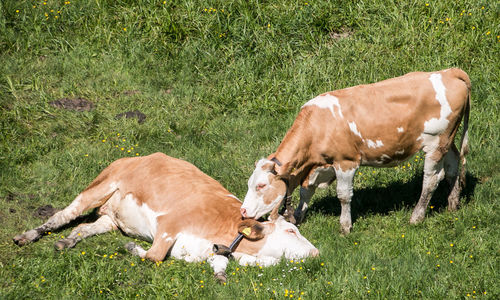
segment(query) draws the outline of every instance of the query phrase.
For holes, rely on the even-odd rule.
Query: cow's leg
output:
[[[458,179],[458,175],[460,159],[460,153],[453,142],[449,150],[444,159],[444,164],[445,176],[447,181],[450,188],[450,192],[448,198],[448,211],[454,211],[458,208],[461,189],[461,185]]]
[[[138,245],[133,242],[130,242],[125,245],[125,248],[134,255],[151,260],[151,261],[156,262],[163,261],[165,258],[169,250],[173,245],[175,241],[172,237],[168,238],[156,237],[155,238],[152,245],[146,252],[142,247]]]
[[[340,218],[341,232],[343,234],[347,234],[351,231],[352,227],[351,210],[351,201],[353,194],[353,180],[356,169],[357,171],[357,166],[342,172],[342,168],[335,168],[337,180],[337,195],[340,201],[341,205],[341,214]]]
[[[54,245],[57,250],[61,250],[65,248],[72,248],[77,243],[83,239],[93,235],[100,234],[111,231],[117,229],[117,227],[109,216],[105,215],[99,218],[98,220],[93,223],[87,224],[82,224],[75,228],[68,237],[60,240]]]
[[[297,222],[294,216],[294,212],[293,208],[291,204],[291,197],[286,199],[285,200],[285,211],[283,212],[283,216],[285,219],[287,221],[293,224],[297,224]]]
[[[140,256],[142,258],[146,258],[154,262],[158,262],[164,260],[168,252],[175,242],[176,241],[176,237],[179,232],[180,231],[176,229],[175,225],[170,227],[167,232],[166,228],[169,228],[168,223],[168,217],[164,215],[157,218],[157,233],[155,234],[152,246],[146,251],[141,247],[132,242],[127,243],[124,247],[134,255]]]
[[[423,185],[421,195],[419,200],[416,206],[413,211],[410,221],[411,224],[415,224],[420,222],[424,219],[427,206],[431,198],[433,193],[437,187],[439,183],[444,177],[445,174],[443,164],[444,160],[441,154],[435,152],[433,153],[427,153],[425,158],[424,167],[424,172]]]
[[[300,189],[300,202],[296,210],[295,211],[294,216],[297,224],[303,223],[302,222],[308,208],[308,204],[315,192],[316,188],[315,186],[311,186],[305,187],[301,186]]]
[[[222,255],[213,255],[207,259],[208,262],[214,271],[214,277],[220,282],[226,282],[227,278],[226,272],[225,271],[227,267],[229,261],[228,258]]]
[[[37,240],[46,232],[55,230],[67,224],[79,216],[86,210],[98,207],[105,203],[111,196],[116,189],[116,187],[112,185],[101,183],[88,188],[77,196],[69,206],[50,217],[43,225],[16,236],[13,239],[17,245],[22,246],[26,244]]]

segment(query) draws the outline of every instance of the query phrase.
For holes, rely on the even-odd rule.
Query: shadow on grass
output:
[[[397,182],[392,183],[386,187],[373,187],[354,190],[354,195],[351,204],[351,208],[353,223],[358,217],[373,214],[380,214],[385,215],[393,211],[399,210],[405,207],[412,209],[418,201],[422,188],[423,175],[415,176],[407,183]],[[340,215],[341,207],[337,196],[328,196],[313,202],[309,209],[310,212],[318,212],[327,215]],[[433,211],[439,211],[447,208],[447,200],[449,188],[447,181],[443,180],[439,185],[430,201],[429,206],[434,206]],[[478,178],[468,173],[466,175],[466,188],[461,192],[460,201],[460,205],[466,204],[473,193],[478,182]],[[334,183],[329,189],[334,189]]]

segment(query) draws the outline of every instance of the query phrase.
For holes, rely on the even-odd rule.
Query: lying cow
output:
[[[286,213],[292,222],[301,222],[309,202],[317,187],[326,187],[337,178],[337,195],[341,203],[340,230],[345,234],[352,229],[350,204],[353,193],[353,177],[359,166],[391,167],[405,161],[421,149],[425,152],[424,176],[421,196],[411,216],[410,223],[417,223],[423,220],[428,203],[438,184],[445,176],[451,188],[448,200],[449,210],[456,210],[465,176],[465,155],[468,151],[468,124],[470,105],[470,80],[467,74],[458,68],[429,73],[417,72],[367,85],[362,85],[326,93],[316,97],[303,105],[296,119],[276,151],[265,159],[259,160],[248,182],[248,190],[240,211],[243,217],[257,219],[272,210],[270,219],[275,219],[281,202],[286,199]],[[293,216],[289,209],[290,194],[300,184],[300,203]],[[461,121],[464,116],[463,133],[459,152],[454,143],[454,139]],[[460,161],[462,165],[459,181],[457,179]]]
[[[14,243],[21,245],[37,240],[46,232],[55,230],[68,223],[87,210],[99,207],[99,219],[94,223],[81,225],[74,229],[68,237],[56,242],[55,247],[59,250],[73,246],[81,240],[92,235],[104,233],[118,228],[128,235],[137,237],[154,243],[148,251],[133,243],[127,243],[126,248],[134,254],[156,262],[164,259],[168,252],[173,257],[190,262],[208,260],[217,278],[224,280],[228,258],[213,252],[213,244],[228,245],[239,232],[247,230],[245,239],[241,240],[233,255],[242,265],[256,265],[269,266],[278,262],[282,256],[289,258],[301,258],[318,255],[319,251],[306,239],[301,235],[296,227],[282,218],[269,222],[260,223],[254,220],[242,220],[240,213],[241,202],[219,183],[188,162],[170,157],[160,152],[144,157],[122,158],[112,163],[66,208],[52,216],[45,224],[14,237]]]

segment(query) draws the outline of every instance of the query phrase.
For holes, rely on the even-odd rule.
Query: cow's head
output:
[[[275,168],[275,162],[267,159],[261,159],[256,163],[256,167],[248,181],[248,190],[240,210],[243,217],[257,219],[269,212],[278,205],[280,204],[287,192],[287,187],[284,181],[280,179],[279,175],[276,175]]]
[[[261,223],[263,227],[263,232],[266,237],[265,243],[259,251],[258,256],[269,256],[279,258],[283,256],[288,259],[293,259],[309,257],[314,257],[319,255],[319,250],[304,237],[300,233],[297,227],[291,223],[286,221],[281,215],[276,220]]]

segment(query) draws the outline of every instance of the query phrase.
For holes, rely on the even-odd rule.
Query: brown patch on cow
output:
[[[275,163],[271,162],[267,163],[266,163],[261,166],[261,169],[265,171],[271,171],[274,167]]]
[[[264,238],[264,226],[257,221],[252,219],[244,219],[238,226],[238,231],[239,233],[243,233],[246,238],[250,240],[258,240]],[[244,230],[248,230],[248,228],[251,230],[249,234]]]
[[[284,196],[286,193],[286,187],[287,189],[285,182],[281,180],[279,175],[274,175],[270,174],[269,177],[270,177],[270,181],[269,185],[266,190],[263,200],[265,204],[269,204],[273,202],[279,195]]]
[[[90,111],[94,109],[95,105],[90,101],[86,99],[82,98],[62,98],[48,103],[50,104],[50,105],[57,108],[61,108],[67,110],[80,111],[78,112],[86,111]]]
[[[40,207],[32,214],[36,217],[41,218],[49,217],[53,215],[60,210],[53,207],[50,205],[45,205]]]
[[[129,111],[115,115],[115,119],[119,119],[123,117],[127,118],[137,118],[138,123],[141,124],[145,121],[146,117],[146,115],[140,111],[139,110],[135,110],[133,111]]]
[[[351,36],[355,33],[354,32],[352,29],[344,27],[343,27],[338,30],[333,31],[329,33],[330,38],[337,40],[350,37]]]

